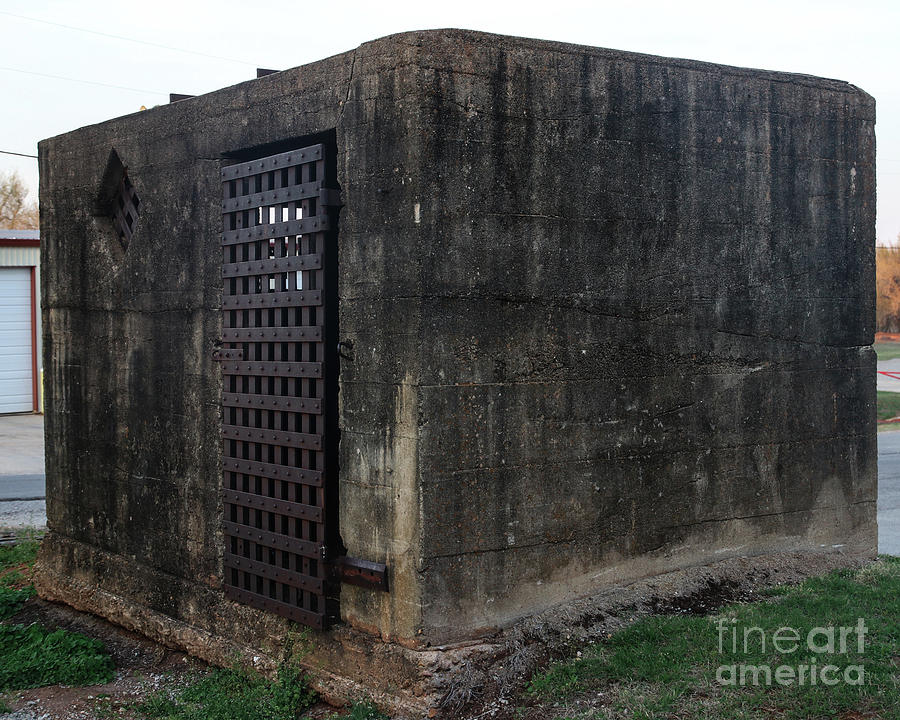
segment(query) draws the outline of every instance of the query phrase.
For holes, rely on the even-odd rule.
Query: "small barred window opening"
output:
[[[134,187],[130,181],[126,171],[122,175],[114,203],[112,218],[120,241],[123,247],[127,249],[132,237],[139,214],[140,202]]]

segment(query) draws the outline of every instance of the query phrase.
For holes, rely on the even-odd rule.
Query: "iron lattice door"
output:
[[[319,629],[328,618],[326,551],[327,527],[326,485],[329,481],[329,427],[326,422],[330,403],[328,377],[337,367],[330,367],[325,345],[330,335],[326,310],[334,253],[328,211],[335,192],[325,189],[325,145],[316,145],[223,168],[223,333],[220,354],[223,370],[222,421],[224,487],[225,593],[230,599],[277,613]]]

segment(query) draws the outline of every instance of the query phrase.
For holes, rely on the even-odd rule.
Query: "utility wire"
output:
[[[164,95],[169,94],[161,91],[135,88],[69,77],[15,68],[0,66],[0,70],[56,79],[61,80],[91,85],[130,91],[145,94]]]
[[[246,66],[255,66],[255,63],[244,60],[211,54],[198,51],[175,47],[114,34],[64,24],[4,11],[0,11],[0,14],[20,19],[75,31],[119,40],[172,51],[240,64]]]
[[[31,158],[38,158],[38,156],[36,155],[27,154],[9,151],[0,150],[0,154],[4,154],[17,156]]]

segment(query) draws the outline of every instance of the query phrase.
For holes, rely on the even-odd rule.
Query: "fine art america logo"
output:
[[[864,667],[859,664],[832,665],[835,656],[846,656],[853,651],[858,656],[864,654],[865,636],[869,629],[861,617],[855,626],[838,626],[814,627],[805,634],[792,627],[782,627],[768,634],[763,628],[752,626],[738,628],[737,619],[719,619],[716,624],[718,629],[718,649],[721,656],[728,652],[733,656],[764,656],[773,652],[780,654],[784,661],[796,657],[799,662],[774,666],[769,664],[725,664],[718,666],[716,680],[723,686],[770,686],[774,683],[784,686],[836,685],[842,682],[849,685],[864,685]],[[827,665],[824,656],[829,656]]]

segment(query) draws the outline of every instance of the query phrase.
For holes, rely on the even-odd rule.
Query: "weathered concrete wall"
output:
[[[221,598],[219,370],[209,356],[220,330],[219,169],[224,154],[265,155],[301,138],[334,137],[344,201],[339,234],[341,335],[355,348],[340,373],[341,534],[350,554],[389,564],[391,593],[342,588],[342,616],[353,626],[414,647],[472,636],[568,598],[625,579],[724,557],[840,546],[853,555],[875,550],[874,301],[874,101],[847,83],[457,31],[431,31],[389,37],[318,63],[53,138],[41,144],[49,541],[41,559],[40,590],[202,652],[216,638],[276,655],[286,624]],[[113,147],[126,165],[144,207],[131,247],[123,254],[109,226],[91,213],[107,156]],[[380,653],[341,630],[318,638],[326,666],[363,681]],[[398,691],[413,693],[418,660],[392,645]]]
[[[338,175],[348,203],[341,216],[341,285],[349,294],[340,318],[347,328],[363,327],[380,352],[358,357],[342,386],[342,504],[353,519],[344,523],[343,541],[356,556],[390,562],[392,593],[368,597],[349,591],[341,604],[345,615],[390,637],[414,638],[420,623],[416,561],[421,556],[414,451],[408,451],[410,414],[399,410],[408,376],[415,377],[415,340],[410,334],[412,300],[384,300],[382,285],[400,286],[408,267],[384,259],[379,267],[362,256],[374,225],[384,224],[386,202],[374,190],[382,176],[416,156],[417,136],[409,137],[403,99],[416,89],[409,48],[391,39],[299,69],[291,70],[205,96],[88,127],[41,143],[41,201],[46,242],[42,260],[47,276],[42,301],[45,325],[48,522],[50,533],[41,558],[41,592],[225,662],[237,647],[259,649],[276,658],[289,623],[222,598],[221,467],[219,429],[220,366],[210,356],[221,333],[220,169],[224,153],[247,152],[268,144],[325,139],[338,145]],[[92,215],[111,148],[122,158],[141,201],[141,214],[130,246],[124,254],[108,219]],[[364,681],[370,672],[348,647],[355,642],[329,636],[314,659]],[[353,87],[382,89],[347,103],[351,74]],[[369,479],[400,457],[387,481]],[[390,242],[405,245],[403,228],[390,229]],[[413,204],[398,190],[389,202]],[[357,287],[370,287],[369,295],[353,299]]]
[[[437,635],[497,624],[605,582],[735,554],[840,544],[874,552],[876,463],[873,377],[874,101],[845,83],[520,41],[435,36],[422,46],[419,62],[426,132],[421,166],[422,210],[416,257],[421,258],[421,337],[419,476],[428,532],[423,535],[424,624]]]

